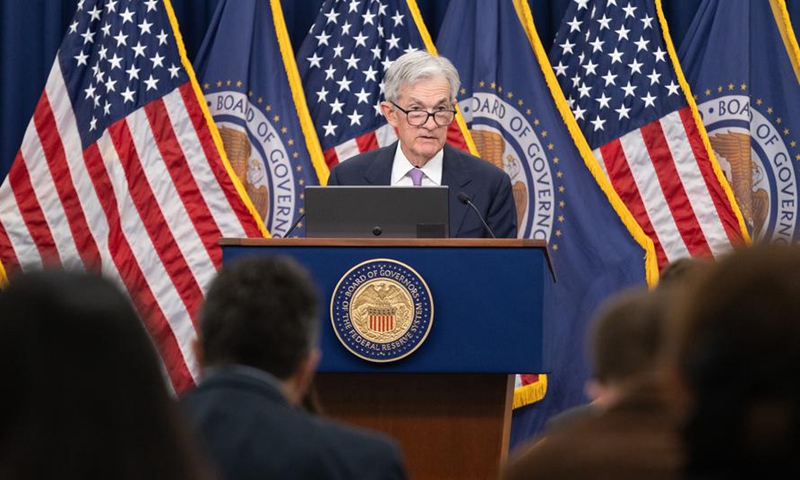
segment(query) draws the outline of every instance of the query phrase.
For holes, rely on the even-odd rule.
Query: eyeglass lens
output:
[[[445,126],[451,124],[454,118],[454,114],[450,111],[437,111],[432,113],[424,111],[414,110],[408,112],[407,116],[409,124],[413,126],[420,126],[426,123],[429,117],[433,116],[435,123],[440,126]]]

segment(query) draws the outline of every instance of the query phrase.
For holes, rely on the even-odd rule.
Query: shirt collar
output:
[[[410,170],[414,167],[404,154],[398,142],[393,162],[391,180],[391,185],[398,185],[407,175]],[[442,183],[442,177],[444,149],[441,149],[437,154],[424,165],[421,169],[424,173],[423,182],[427,179],[435,185],[440,186]],[[411,184],[409,179],[409,185]]]

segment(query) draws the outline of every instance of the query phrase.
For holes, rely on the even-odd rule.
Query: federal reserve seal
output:
[[[470,131],[481,159],[488,161],[506,172],[511,180],[517,215],[519,237],[545,240],[550,241],[556,215],[556,194],[553,175],[547,158],[549,150],[544,141],[547,133],[532,116],[531,109],[523,106],[522,98],[502,95],[502,87],[493,87],[494,91],[476,91],[471,97],[460,100],[463,116],[470,126]],[[481,82],[482,86],[488,90],[492,84]]]
[[[229,81],[206,82],[203,87],[207,105],[218,128],[222,142],[233,171],[239,179],[258,213],[271,233],[283,236],[288,232],[294,219],[302,212],[304,185],[313,179],[313,171],[306,171],[301,162],[302,158],[298,149],[302,144],[293,138],[286,118],[282,119],[268,100],[252,92],[243,91],[245,87],[242,81],[233,82]]]
[[[709,89],[705,91],[706,100],[699,103],[698,108],[706,127],[711,145],[731,186],[749,231],[756,240],[764,240],[776,243],[792,243],[796,238],[798,226],[796,212],[800,182],[796,175],[790,151],[795,143],[784,137],[790,132],[782,128],[780,115],[758,97],[753,103],[749,96],[743,93],[730,93],[730,89],[720,88],[716,90]]]
[[[338,338],[349,351],[360,358],[373,362],[392,362],[408,356],[421,346],[427,337],[432,325],[434,309],[430,290],[422,277],[408,265],[389,259],[374,259],[362,263],[352,268],[342,277],[334,290],[331,301],[331,322]]]

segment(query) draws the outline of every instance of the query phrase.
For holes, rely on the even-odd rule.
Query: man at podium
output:
[[[484,237],[513,238],[517,237],[517,220],[510,179],[506,173],[492,164],[446,144],[448,126],[455,120],[455,101],[460,82],[458,72],[450,61],[443,57],[436,57],[424,51],[416,51],[402,55],[389,67],[384,78],[385,101],[381,102],[380,107],[389,124],[395,128],[399,141],[389,146],[363,153],[336,166],[331,172],[327,185],[449,186],[449,230],[453,237]]]

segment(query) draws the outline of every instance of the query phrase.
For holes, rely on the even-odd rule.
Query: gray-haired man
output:
[[[399,141],[389,146],[362,154],[345,161],[332,170],[328,185],[366,185],[421,186],[444,185],[449,186],[450,207],[449,230],[452,237],[490,237],[478,216],[466,213],[470,207],[459,200],[459,195],[468,197],[478,209],[496,237],[513,238],[517,236],[517,221],[510,179],[504,172],[488,162],[446,145],[447,128],[454,121],[456,96],[460,83],[457,71],[449,60],[421,51],[401,55],[388,69],[384,81],[385,101],[381,102],[381,110],[390,125],[395,128]]]

